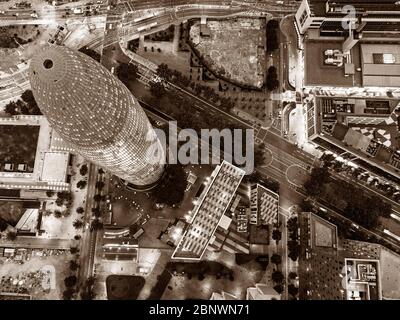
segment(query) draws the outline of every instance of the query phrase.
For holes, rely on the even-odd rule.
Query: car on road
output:
[[[351,226],[355,228],[358,229],[360,228],[359,225],[358,225],[354,223],[350,224],[353,225]]]
[[[82,8],[75,8],[72,10],[74,14],[82,14],[83,12]]]
[[[141,235],[143,235],[145,231],[144,230],[143,228],[140,228],[133,236],[134,239],[138,239]]]
[[[175,244],[171,241],[169,240],[165,243],[168,243],[166,244],[173,248],[175,248]]]

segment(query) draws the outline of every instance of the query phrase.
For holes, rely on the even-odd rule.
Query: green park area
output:
[[[40,126],[4,125],[0,125],[0,171],[5,171],[5,165],[10,163],[12,167],[8,167],[7,171],[18,171],[18,164],[26,164],[26,168],[25,172],[33,172],[38,138],[40,129]]]

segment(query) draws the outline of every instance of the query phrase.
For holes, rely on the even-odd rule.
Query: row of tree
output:
[[[323,163],[323,166],[338,173],[344,173],[351,177],[356,179],[363,183],[367,183],[378,191],[385,196],[390,198],[395,201],[400,201],[400,193],[392,183],[384,183],[376,177],[372,178],[370,174],[366,171],[359,167],[355,167],[350,165],[345,162],[336,160],[336,158],[333,154],[329,153],[324,153],[320,159]]]
[[[125,86],[129,87],[129,84],[137,79],[138,75],[138,68],[135,64],[129,63],[122,63],[121,61],[115,71],[115,73],[120,81],[121,80],[125,85]]]
[[[267,52],[272,52],[279,48],[279,39],[278,35],[280,31],[279,30],[279,22],[276,20],[270,20],[267,24],[266,28],[267,28],[266,40]]]
[[[7,114],[11,115],[20,115],[18,114],[27,115],[40,115],[42,114],[36,102],[32,92],[31,90],[27,90],[22,93],[21,98],[16,101],[11,101],[5,105],[4,109]]]
[[[279,86],[280,83],[278,79],[277,71],[276,67],[272,66],[268,68],[268,69],[266,77],[266,85],[268,90],[271,91],[275,90],[280,87]]]
[[[85,47],[80,48],[79,51],[87,55],[93,59],[98,62],[100,62],[101,58],[101,55],[97,52],[96,51],[85,46]]]
[[[378,196],[365,194],[359,187],[344,180],[337,180],[331,179],[328,167],[313,168],[310,178],[304,185],[304,187],[310,196],[320,198],[336,207],[348,218],[353,221],[368,229],[377,228],[380,224],[380,217],[386,218],[390,217],[392,208],[390,204],[384,201]]]
[[[179,71],[170,69],[167,64],[160,64],[157,69],[157,75],[168,82],[171,82],[180,87],[185,88],[190,90],[198,96],[201,96],[205,99],[215,104],[225,111],[229,112],[234,106],[234,102],[228,97],[223,97],[216,93],[214,89],[208,86],[198,83],[191,81],[188,77],[184,75]]]
[[[289,252],[288,256],[292,261],[296,261],[298,259],[300,252],[300,246],[298,228],[299,227],[298,222],[298,217],[294,216],[287,220],[288,238],[287,246]]]

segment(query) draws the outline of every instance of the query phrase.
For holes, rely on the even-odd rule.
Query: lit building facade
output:
[[[165,160],[165,152],[143,110],[137,101],[125,86],[103,66],[84,54],[62,46],[52,46],[40,52],[32,59],[29,72],[30,81],[35,98],[41,110],[61,138],[86,159],[108,170],[112,173],[132,184],[139,186],[146,186],[156,183],[162,174]]]
[[[236,192],[246,172],[224,160],[222,164],[216,167],[211,176],[211,181],[201,195],[199,201],[195,203],[194,214],[189,224],[183,234],[172,256],[172,259],[183,260],[201,260],[216,231],[217,227],[224,221],[224,215]]]

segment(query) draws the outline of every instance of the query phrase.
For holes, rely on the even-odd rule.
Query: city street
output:
[[[390,26],[388,14],[375,4],[356,1],[357,21],[366,23],[338,34],[341,5],[331,1],[251,0],[82,0],[60,4],[55,2],[10,0],[0,2],[0,29],[4,30],[0,55],[0,114],[3,118],[3,125],[26,125],[27,119],[44,120],[49,128],[49,141],[38,138],[36,162],[24,155],[11,155],[13,148],[30,150],[33,145],[13,144],[12,149],[7,126],[3,148],[7,151],[1,162],[3,177],[14,181],[1,182],[4,202],[21,201],[11,209],[5,208],[1,217],[0,266],[7,262],[8,287],[16,290],[25,283],[16,281],[11,262],[20,263],[22,272],[34,263],[24,256],[23,249],[64,250],[57,274],[58,295],[75,299],[107,299],[106,279],[110,274],[141,275],[142,284],[135,298],[144,299],[158,295],[164,299],[205,299],[227,293],[242,299],[251,296],[287,300],[302,298],[300,292],[311,296],[327,283],[312,284],[312,275],[329,283],[340,273],[345,285],[342,295],[355,301],[376,296],[382,285],[381,276],[390,284],[388,275],[382,275],[378,258],[370,264],[366,262],[363,243],[395,254],[400,253],[400,210],[398,186],[384,172],[373,169],[399,164],[400,103],[383,84],[397,83],[398,48],[386,39],[365,44],[364,36],[378,24],[374,14],[380,14]],[[253,132],[255,148],[250,161],[257,163],[252,175],[243,178],[244,166],[232,160],[231,149],[226,171],[213,165],[185,163],[177,174],[164,162],[166,150],[173,159],[170,123],[177,120],[177,134],[185,132],[180,128],[193,128],[186,138],[197,143],[197,159],[204,152],[223,158],[229,139],[224,136],[223,147],[197,136],[202,129],[223,128],[230,133],[236,128]],[[44,178],[44,143],[48,153],[64,152],[64,178]],[[183,274],[164,269],[170,261],[199,262],[199,271],[184,270]],[[21,216],[31,214],[30,199],[40,206],[36,229],[28,229]],[[220,263],[235,273],[207,273],[206,262]],[[235,156],[248,156],[248,140],[242,143],[235,134]],[[301,288],[299,277],[303,260],[307,260],[307,288]],[[309,211],[320,219],[313,222],[302,211]],[[399,34],[398,25],[392,24],[391,36]],[[77,49],[98,60],[99,54],[101,65],[80,53]],[[318,106],[313,94],[326,97]],[[165,148],[162,136],[166,132],[170,134]],[[241,155],[236,155],[238,140],[242,144]],[[339,76],[350,86],[340,88]],[[362,249],[351,252],[351,241]],[[54,190],[69,190],[71,194],[50,192]],[[328,102],[328,95],[343,98]],[[40,171],[41,176],[32,182],[33,174]],[[186,145],[180,136],[178,148]],[[258,183],[271,190],[261,191]],[[347,189],[363,196],[350,195]],[[80,154],[69,158],[67,152]],[[93,286],[86,281],[93,276]]]

